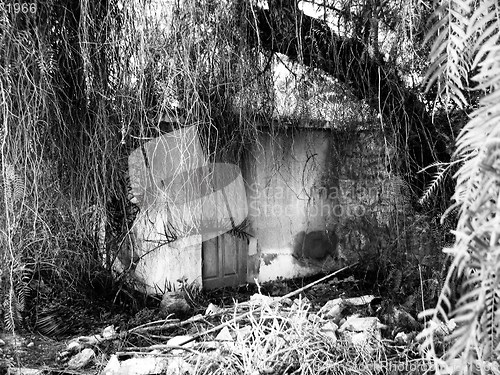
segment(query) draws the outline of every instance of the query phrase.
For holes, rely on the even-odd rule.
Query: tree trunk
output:
[[[307,16],[298,9],[296,1],[290,0],[270,2],[270,10],[260,9],[256,11],[256,20],[258,35],[253,29],[250,35],[250,43],[256,45],[259,40],[261,47],[270,52],[283,54],[292,60],[324,71],[350,87],[357,98],[364,101],[376,111],[382,115],[385,123],[389,123],[399,137],[399,148],[403,163],[400,171],[416,193],[420,195],[430,179],[430,172],[417,174],[418,170],[438,160],[448,161],[449,157],[445,150],[445,143],[437,138],[437,133],[430,115],[416,93],[408,89],[390,66],[386,65],[378,56],[371,56],[367,45],[357,39],[340,37],[334,34],[330,27],[323,21]]]

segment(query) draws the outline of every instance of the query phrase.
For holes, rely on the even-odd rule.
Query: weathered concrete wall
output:
[[[383,137],[375,131],[360,130],[350,133],[329,130],[305,128],[292,132],[288,131],[272,134],[264,132],[259,140],[260,144],[250,153],[254,158],[247,163],[245,172],[251,232],[254,238],[250,246],[248,265],[249,281],[256,277],[261,281],[273,280],[277,277],[289,278],[327,271],[377,254],[389,239],[392,225],[399,212],[405,209],[400,179],[388,172],[390,157]]]
[[[171,209],[176,199],[180,201],[189,201],[192,196],[199,195],[200,185],[186,184],[176,189],[174,176],[183,176],[184,172],[196,170],[204,164],[205,156],[200,145],[196,127],[189,127],[171,132],[146,143],[143,147],[136,150],[129,156],[129,175],[133,202],[139,207],[139,213],[131,229],[133,248],[123,247],[118,255],[113,266],[119,272],[129,269],[146,293],[154,294],[178,287],[177,279],[187,278],[188,282],[202,282],[202,270],[201,255],[202,237],[199,233],[189,236],[183,236],[172,242],[175,232],[182,232],[184,222],[189,216]],[[169,193],[172,189],[176,195]],[[178,215],[184,220],[176,219]],[[194,208],[192,213],[197,213]]]
[[[401,179],[391,173],[392,150],[374,125],[350,131],[304,127],[292,130],[285,129],[272,133],[267,129],[261,132],[257,144],[250,150],[242,168],[245,184],[246,200],[238,194],[229,194],[231,189],[223,183],[226,198],[235,198],[232,211],[233,218],[243,219],[243,202],[248,204],[249,233],[253,236],[248,243],[247,280],[252,283],[255,277],[260,281],[274,280],[278,277],[290,278],[328,271],[360,260],[364,263],[381,256],[393,239],[399,216],[406,211],[404,184]],[[146,154],[151,154],[149,168],[144,162],[142,152],[130,159],[131,185],[141,212],[132,229],[135,239],[136,254],[121,253],[118,259],[118,268],[125,269],[141,257],[135,269],[136,278],[145,283],[147,291],[151,293],[156,287],[164,288],[166,282],[172,286],[178,278],[187,277],[190,282],[202,279],[201,248],[203,232],[166,245],[165,229],[174,217],[165,207],[163,200],[169,197],[157,192],[162,181],[169,180],[169,169],[178,168],[175,162],[189,154],[189,160],[180,163],[183,170],[198,170],[205,160],[195,132],[191,130],[184,137],[192,142],[180,142],[193,149],[173,155],[167,149],[176,150],[174,146],[162,148],[155,144]],[[191,190],[183,190],[184,180],[180,179],[179,187],[172,190],[185,193],[188,203]],[[195,191],[202,189],[203,184],[191,183]],[[179,142],[173,137],[179,134],[173,132],[171,142]],[[169,160],[166,170],[165,159]]]

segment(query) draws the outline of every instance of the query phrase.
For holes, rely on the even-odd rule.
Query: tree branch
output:
[[[295,0],[281,0],[270,3],[269,10],[260,9],[255,12],[257,28],[250,37],[250,43],[260,42],[260,46],[270,52],[283,54],[293,61],[298,62],[310,67],[319,68],[350,87],[357,98],[366,102],[369,106],[382,115],[386,122],[390,123],[400,139],[400,148],[405,156],[401,171],[417,193],[421,193],[429,180],[432,171],[417,175],[418,170],[436,161],[446,161],[450,159],[445,150],[445,144],[437,139],[437,133],[429,113],[417,93],[408,89],[393,67],[387,65],[375,56],[371,56],[367,46],[359,40],[336,35],[326,22],[307,16],[298,9]]]

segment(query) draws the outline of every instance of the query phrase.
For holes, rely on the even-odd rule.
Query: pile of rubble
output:
[[[314,309],[309,301],[298,294],[302,289],[281,297],[271,297],[255,293],[248,302],[234,304],[231,308],[220,308],[210,303],[204,315],[200,314],[183,321],[168,318],[147,323],[119,333],[113,326],[106,327],[99,335],[75,337],[58,356],[59,363],[73,373],[92,367],[102,375],[135,374],[160,374],[177,375],[205,373],[211,365],[219,369],[241,367],[235,372],[219,370],[221,374],[233,373],[266,374],[283,373],[305,366],[309,366],[307,373],[321,373],[326,368],[337,366],[358,366],[360,357],[364,359],[365,370],[382,372],[380,361],[369,361],[370,358],[387,358],[388,348],[405,348],[406,352],[418,353],[418,343],[415,338],[423,326],[401,307],[396,307],[373,295],[365,295],[353,298],[338,298],[330,300],[319,309]],[[169,295],[163,302],[164,309],[177,310],[182,303],[178,295]],[[133,336],[143,338],[152,345],[126,345]],[[346,360],[354,352],[352,362]],[[172,335],[172,331],[183,334]],[[414,373],[422,373],[421,368]]]

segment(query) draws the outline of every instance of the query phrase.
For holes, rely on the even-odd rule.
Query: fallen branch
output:
[[[264,307],[260,306],[256,309],[235,317],[217,326],[195,335],[188,339],[177,344],[180,346],[184,345],[206,335],[211,333],[216,332],[223,328],[241,320],[261,310]],[[272,302],[270,306],[277,304],[288,298],[292,297],[310,288],[315,285],[320,283],[334,276],[339,273],[348,269],[358,264],[357,262],[353,264],[342,268],[326,276],[307,285],[280,297]]]
[[[151,351],[156,350],[181,350],[190,352],[194,354],[199,354],[199,352],[190,348],[185,347],[177,345],[169,345],[163,344],[165,345],[152,345],[148,347],[143,347],[125,348],[121,351],[116,353],[117,357],[139,355],[144,355],[165,356],[169,356],[164,353],[156,353],[158,352],[151,353]]]

